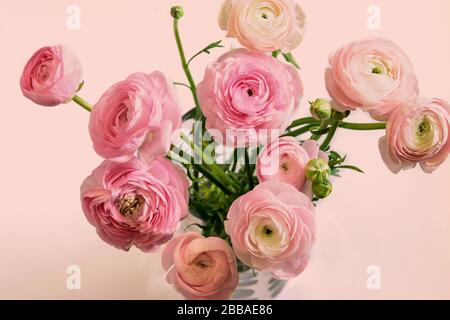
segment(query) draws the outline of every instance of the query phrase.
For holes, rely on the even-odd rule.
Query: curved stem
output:
[[[315,123],[317,123],[317,125],[320,125],[320,120],[316,120],[315,118],[311,117],[304,117],[306,118],[302,118],[295,120],[291,123],[287,129],[287,130],[300,126],[304,124]]]
[[[180,57],[183,70],[189,83],[190,90],[192,94],[195,103],[196,109],[196,119],[199,120],[202,116],[201,109],[200,111],[200,106],[197,95],[196,86],[195,82],[189,68],[180,36],[178,24],[179,20],[174,18],[173,23],[173,28],[176,42]]]
[[[312,124],[309,124],[296,130],[289,132],[283,135],[284,136],[289,136],[296,137],[307,132],[308,132],[315,127],[316,127],[319,125],[315,123],[310,123]]]
[[[333,120],[329,131],[325,139],[320,147],[320,150],[324,151],[325,150],[328,148],[339,126],[340,122],[340,120]]]
[[[72,102],[73,101],[86,110],[90,112],[92,111],[92,105],[80,97],[81,96],[76,95],[72,98]]]
[[[386,129],[386,123],[357,123],[341,122],[339,126],[341,128],[353,130],[381,130]]]
[[[329,128],[328,127],[330,120],[328,120],[330,119],[322,121],[322,122],[320,126],[317,131],[321,132],[323,130],[327,128]],[[323,134],[313,134],[311,138],[313,140],[319,140],[322,135]]]

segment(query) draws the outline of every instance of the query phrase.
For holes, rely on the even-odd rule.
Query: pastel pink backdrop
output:
[[[173,39],[169,9],[174,4],[183,4],[186,14],[180,24],[187,52],[191,53],[225,36],[215,22],[221,0],[150,1],[144,0],[116,1],[29,1],[17,0],[2,3],[0,7],[1,71],[1,156],[0,298],[83,299],[87,298],[142,299],[180,298],[165,282],[158,254],[145,254],[134,249],[127,253],[119,251],[101,241],[82,213],[79,201],[79,187],[83,179],[101,160],[92,150],[87,128],[89,113],[73,104],[52,108],[39,107],[22,97],[18,84],[22,68],[28,57],[40,46],[61,43],[70,46],[83,62],[86,83],[81,95],[94,103],[108,86],[135,71],[163,70],[175,80],[184,80]],[[449,202],[450,160],[430,176],[417,169],[394,176],[384,166],[377,150],[377,142],[382,132],[341,132],[334,142],[334,148],[347,153],[350,162],[360,165],[366,171],[365,175],[348,172],[334,182],[335,191],[330,198],[320,204],[317,210],[319,232],[310,265],[302,275],[291,281],[280,297],[286,299],[418,299],[450,299],[450,215]],[[307,36],[295,53],[302,67],[301,74],[305,87],[302,114],[307,114],[306,100],[326,95],[323,74],[329,52],[346,42],[368,36],[382,36],[392,39],[408,52],[416,70],[423,95],[440,97],[449,101],[450,63],[450,2],[446,0],[388,1],[374,0],[332,1],[302,0],[308,20]],[[66,26],[66,9],[71,3],[81,7],[81,30],[71,32]],[[381,30],[369,30],[366,26],[366,10],[370,4],[380,5],[382,15]],[[68,290],[66,286],[68,265],[78,265],[81,269],[81,290]],[[381,267],[381,290],[368,290],[366,270],[370,264]],[[215,50],[211,56],[204,55],[192,64],[197,82],[201,79],[205,65],[226,50]],[[188,93],[181,87],[185,109],[193,106]],[[354,121],[369,121],[366,115],[355,113]],[[225,40],[226,47],[237,46],[233,40]]]

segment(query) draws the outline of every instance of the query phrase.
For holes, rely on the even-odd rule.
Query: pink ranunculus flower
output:
[[[397,173],[401,170],[415,167],[418,162],[425,173],[432,173],[441,164],[445,161],[450,151],[450,105],[445,101],[438,99],[421,99],[407,101],[394,113],[390,117],[387,124],[386,136],[380,139],[379,145],[382,157],[387,166],[393,173]]]
[[[236,258],[232,249],[225,240],[217,237],[204,238],[201,234],[190,232],[181,235],[173,239],[167,244],[162,253],[162,264],[165,270],[169,271],[166,278],[168,282],[173,285],[176,290],[188,299],[207,300],[218,300],[229,299],[236,288],[239,281]]]
[[[289,52],[295,49],[304,38],[305,30],[305,15],[301,7],[293,0],[225,0],[219,14],[219,24],[222,30],[227,31],[227,37],[232,37],[237,38],[242,45],[250,49],[262,52],[270,52],[278,50],[285,52]]]
[[[179,221],[188,215],[188,182],[182,169],[165,158],[160,157],[155,159],[149,166],[138,159],[134,158],[125,163],[119,163],[106,160],[85,180],[81,187],[81,200],[83,210],[88,220],[96,229],[99,236],[106,242],[117,248],[127,251],[134,245],[145,252],[152,252],[157,250],[158,246],[170,240],[179,225]]]
[[[274,140],[263,149],[258,156],[256,164],[256,172],[259,182],[271,181],[273,180],[285,182],[306,193],[311,193],[311,183],[306,177],[305,173],[306,165],[310,160],[320,158],[328,160],[326,153],[320,151],[318,143],[312,140],[307,140],[301,145],[295,138],[286,136]]]
[[[154,72],[150,74],[136,73],[131,75],[125,80],[117,83],[107,90],[93,108],[90,119],[89,128],[95,151],[101,156],[112,161],[122,162],[127,161],[133,157],[137,150],[141,157],[147,162],[158,156],[166,154],[170,148],[172,141],[176,139],[175,134],[182,124],[180,103],[173,87],[162,72]]]
[[[39,105],[46,106],[55,106],[66,102],[73,98],[80,85],[82,76],[82,71],[80,62],[66,46],[53,46],[51,47],[44,47],[38,50],[30,59],[25,66],[20,80],[20,84],[23,95]]]
[[[314,214],[314,207],[309,197],[288,184],[280,181],[270,181],[261,183],[251,191],[237,199],[231,206],[225,224],[225,231],[230,236],[233,248],[238,258],[245,264],[260,271],[271,272],[276,278],[283,279],[294,277],[301,273],[307,265],[314,240],[315,242],[316,226]]]
[[[401,103],[406,98],[410,98],[418,95],[418,83],[410,60],[404,51],[391,41],[380,38],[369,38],[350,43],[337,50],[329,59],[330,67],[325,70],[326,87],[330,95],[337,103],[333,104],[334,108],[341,111],[360,109],[369,112],[374,119],[382,121],[387,120],[389,116]]]
[[[303,93],[303,88],[301,80],[295,68],[268,55],[244,49],[235,49],[225,54],[207,67],[203,81],[198,86],[198,93],[201,107],[206,119],[206,127],[212,132],[220,132],[222,136],[212,133],[219,142],[223,136],[234,145],[240,144],[237,139],[244,130],[249,132],[242,144],[265,139],[265,134],[270,135],[272,130],[277,131],[283,131],[290,121],[293,114],[297,109]]]

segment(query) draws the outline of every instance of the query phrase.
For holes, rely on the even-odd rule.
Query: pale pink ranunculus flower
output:
[[[401,104],[404,99],[418,96],[418,83],[410,60],[405,52],[393,42],[380,38],[367,38],[362,40],[349,43],[337,50],[329,59],[330,67],[326,68],[325,75],[326,86],[330,95],[335,101],[332,105],[336,110],[341,111],[360,109],[369,112],[374,119],[382,121],[387,120],[392,112]]]
[[[177,229],[180,221],[188,215],[188,181],[182,169],[163,157],[155,158],[149,166],[135,157],[124,163],[119,163],[106,160],[84,181],[81,187],[81,201],[83,210],[87,219],[96,229],[99,236],[106,242],[119,249],[127,251],[134,245],[145,252],[155,252],[160,245],[170,240]]]
[[[67,47],[59,45],[60,46],[50,46],[39,49],[30,59],[25,66],[20,80],[20,84],[23,95],[39,105],[46,106],[55,106],[70,101],[76,93],[82,80],[82,70],[80,61]]]
[[[275,278],[286,279],[297,276],[304,270],[308,263],[312,246],[315,240],[316,226],[313,204],[309,197],[289,184],[278,181],[268,181],[260,184],[251,191],[235,200],[231,206],[225,224],[225,231],[231,238],[233,249],[240,261],[249,266],[258,270],[272,273]]]
[[[168,273],[166,279],[181,294],[187,299],[204,300],[220,300],[229,299],[239,283],[236,258],[232,249],[226,241],[217,237],[211,237],[205,238],[200,234],[193,232],[187,232],[169,241],[162,252],[161,260],[164,268]]]
[[[271,52],[279,50],[283,52],[289,52],[293,50],[300,44],[304,37],[306,28],[305,15],[301,7],[293,0],[225,0],[221,8],[219,15],[219,25],[223,31],[227,31],[227,37],[237,38],[242,45],[250,49],[262,52]]]
[[[431,173],[439,167],[446,159],[450,151],[450,105],[446,102],[440,99],[428,99],[420,98],[416,100],[405,101],[399,109],[391,115],[387,123],[386,136],[380,139],[379,145],[381,154],[384,161],[388,167],[393,173],[397,173],[402,170],[413,168],[418,162],[425,173]]]
[[[221,56],[218,60],[207,67],[203,80],[198,86],[198,94],[202,110],[206,118],[206,126],[219,143],[226,139],[233,145],[249,143],[264,140],[267,135],[271,135],[272,131],[282,132],[290,122],[292,115],[298,108],[303,92],[302,83],[297,71],[292,65],[282,62],[268,55],[244,49],[235,49]],[[242,143],[237,141],[241,132],[249,132]]]
[[[271,181],[273,180],[285,182],[293,186],[297,189],[311,195],[311,183],[306,177],[305,173],[306,166],[310,160],[320,158],[328,161],[328,157],[325,153],[321,151],[317,142],[313,140],[307,140],[301,145],[294,137],[285,136],[274,140],[264,147],[257,158],[256,167],[256,172],[259,182]]]
[[[121,162],[128,161],[138,152],[139,156],[147,162],[158,156],[166,154],[170,148],[171,143],[177,138],[175,133],[181,128],[182,118],[180,103],[172,84],[163,73],[157,71],[150,74],[140,73],[134,73],[125,80],[115,84],[106,91],[92,109],[89,125],[89,130],[95,151],[104,158],[114,161]]]

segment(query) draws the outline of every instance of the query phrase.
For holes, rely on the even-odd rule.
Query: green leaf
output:
[[[344,169],[353,170],[358,172],[364,174],[364,171],[361,169],[355,166],[351,165],[344,165],[340,166],[336,166],[333,168],[338,169]]]
[[[196,114],[196,108],[192,108],[192,109],[185,113],[182,117],[182,121],[186,121],[194,118]]]
[[[222,48],[225,46],[221,45],[222,40],[221,40],[211,43],[207,46],[198,52],[193,56],[191,57],[187,63],[188,65],[198,56],[204,53],[209,54],[210,54],[210,51],[215,48]]]
[[[292,53],[282,53],[283,56],[286,61],[290,63],[294,66],[296,67],[294,68],[300,69],[300,67],[294,56],[293,57]]]

